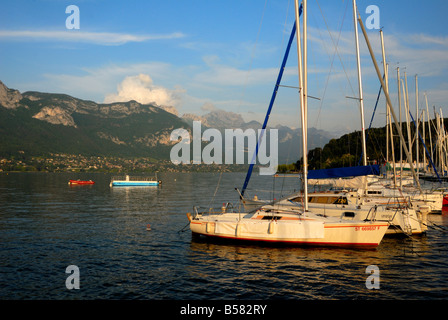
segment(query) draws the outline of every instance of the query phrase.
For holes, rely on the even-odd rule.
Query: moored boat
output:
[[[304,213],[296,213],[286,210],[273,209],[261,209],[251,213],[202,213],[187,214],[190,221],[190,228],[193,234],[211,238],[217,238],[231,240],[271,243],[304,246],[323,246],[342,247],[375,248],[379,245],[389,227],[389,223],[382,221],[350,221],[332,217],[323,217],[310,212]]]
[[[443,199],[442,213],[448,213],[448,195],[445,195]]]
[[[206,237],[244,241],[252,241],[268,243],[277,243],[294,245],[319,246],[355,247],[374,248],[378,246],[383,238],[389,226],[388,221],[377,221],[371,217],[361,221],[352,221],[334,217],[330,217],[314,212],[313,208],[308,208],[307,173],[307,123],[306,118],[307,102],[307,93],[303,85],[303,75],[307,73],[302,71],[302,60],[299,17],[301,12],[297,0],[295,0],[296,20],[289,41],[288,46],[270,104],[262,130],[265,130],[267,121],[291,44],[296,33],[297,39],[299,70],[299,86],[302,135],[304,204],[299,211],[295,211],[291,208],[263,207],[254,211],[244,210],[244,212],[229,212],[225,205],[220,213],[206,212],[200,213],[195,206],[193,214],[188,213],[189,225],[193,235],[200,235]],[[240,197],[242,199],[253,168],[254,162],[250,166]],[[303,0],[304,15],[306,15],[306,0]]]
[[[68,184],[71,185],[91,185],[95,184],[95,182],[91,180],[79,180],[81,179],[75,180],[71,179]]]
[[[426,218],[429,210],[428,208],[417,210],[410,208],[407,204],[394,201],[387,203],[381,203],[369,202],[362,198],[357,196],[357,192],[341,191],[316,192],[308,194],[308,206],[314,213],[330,217],[338,217],[345,220],[358,221],[363,221],[369,218],[376,221],[388,222],[390,226],[386,234],[391,234],[404,233],[409,235],[414,234],[423,234],[426,230]],[[299,192],[264,206],[262,208],[271,207],[291,210],[296,211],[302,210],[303,202],[303,195]]]
[[[111,179],[110,186],[158,186],[161,182],[161,181],[157,179],[157,176],[153,177],[131,177],[128,175],[124,176],[126,177],[114,177]]]

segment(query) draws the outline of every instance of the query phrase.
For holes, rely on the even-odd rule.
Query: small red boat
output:
[[[90,185],[95,184],[95,182],[91,180],[81,180],[77,179],[79,180],[69,180],[69,184],[72,185],[72,184],[81,185]]]

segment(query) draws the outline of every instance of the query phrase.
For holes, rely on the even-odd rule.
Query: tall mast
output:
[[[306,115],[306,99],[303,86],[303,77],[302,58],[302,54],[300,30],[299,11],[299,7],[298,0],[295,0],[295,10],[297,43],[298,65],[299,91],[301,114],[302,137],[303,169],[303,177],[304,199],[304,208],[305,212],[308,211],[308,191],[307,186],[308,182],[307,175],[307,144],[306,140],[307,138]],[[306,0],[303,0],[302,11],[303,16],[307,15],[306,8]]]
[[[442,110],[442,108],[440,108],[440,114],[441,130],[443,146],[444,152],[442,152],[443,158],[443,167],[442,172],[445,173],[447,164],[448,162],[447,142],[446,132],[445,131],[444,120]]]
[[[386,161],[389,162],[389,141],[390,139],[392,153],[393,167],[393,174],[394,186],[396,186],[396,179],[395,160],[392,127],[390,119],[390,109],[391,107],[386,100],[386,142],[387,148],[386,157]],[[380,34],[382,49],[383,66],[384,72],[385,82],[385,86],[388,93],[389,88],[388,77],[388,65],[386,61],[385,52],[383,33],[380,29]],[[390,131],[390,136],[389,134]]]
[[[419,165],[420,167],[419,160],[419,121],[418,95],[418,82],[417,75],[415,75],[415,84],[416,92],[415,90],[416,115],[416,134],[415,132],[416,138],[416,158],[417,172],[417,176],[419,173]]]
[[[307,121],[308,119],[307,114],[308,116],[307,100],[308,94],[307,77],[308,79],[307,66],[307,1],[302,1],[303,19],[303,76],[303,83],[304,99],[305,111],[304,109],[305,115],[305,122],[306,128],[308,128]],[[309,132],[305,131],[306,137],[306,150],[308,150],[307,144],[308,142],[307,137],[307,133]]]
[[[389,107],[386,100],[386,163],[390,162],[389,161],[389,126],[390,120]],[[382,28],[380,31],[380,35],[382,51],[383,67],[385,78],[385,84],[387,89],[389,88],[388,85],[388,78],[386,75],[387,69],[386,65],[385,52],[383,34]]]
[[[364,110],[363,101],[363,97],[362,82],[361,75],[360,54],[359,47],[358,32],[357,11],[356,0],[353,0],[353,14],[354,24],[355,38],[356,52],[357,60],[358,82],[359,98],[361,118],[361,126],[362,142],[363,164],[365,167],[367,164],[366,144],[365,131]]]
[[[409,114],[407,106],[406,91],[407,93],[405,86],[405,81],[403,80],[401,80],[402,87],[404,95],[403,97],[404,107],[404,112],[406,120],[406,125],[408,140],[408,148],[410,144],[410,133],[409,118]],[[409,163],[411,160],[407,155],[407,159]],[[402,145],[405,145],[405,141],[404,142],[403,140]],[[404,76],[406,79],[406,73],[405,71]]]
[[[406,72],[404,72],[405,88],[405,102],[406,100],[405,109],[407,111],[405,111],[407,122],[408,142],[408,149],[411,151],[408,156],[408,161],[413,162],[412,153],[412,140],[410,131],[409,114],[410,107],[409,104],[408,88],[407,81],[407,77]]]
[[[391,100],[386,88],[379,69],[369,40],[364,25],[360,16],[358,16],[358,20],[362,30],[366,43],[379,80],[380,80],[388,105],[392,106]],[[404,140],[403,134],[399,129],[398,123],[398,119],[397,119],[393,108],[391,106],[390,110],[400,137],[400,139]],[[416,176],[413,164],[410,162],[411,171],[420,193],[423,193],[417,176]],[[408,148],[404,144],[404,150],[409,159],[410,152]]]
[[[435,111],[435,107],[434,110],[434,114],[436,122],[437,127],[436,128],[437,133],[436,134],[437,140],[436,138],[436,142],[437,154],[436,155],[438,159],[437,163],[438,169],[442,172],[443,172],[442,169],[443,169],[441,163],[441,152],[440,143],[441,145],[440,139],[441,141],[440,128],[439,116]]]
[[[400,79],[399,67],[397,67],[397,80],[398,92],[399,112],[399,127],[401,132],[402,130],[402,114],[401,97],[401,93],[400,84],[401,80]],[[402,158],[402,142],[400,138],[400,187],[402,187],[402,180],[403,170],[402,165],[403,167]]]
[[[431,153],[430,155],[433,162],[434,162],[433,147],[432,142],[431,125],[431,121],[430,117],[428,104],[426,92],[425,94],[425,98],[427,114],[428,122],[428,131],[430,142],[430,147]]]
[[[425,127],[425,112],[426,111],[422,110],[422,125],[423,139],[423,143],[426,144]],[[426,152],[423,152],[423,171],[426,172],[427,172],[426,167],[427,169],[426,162]]]
[[[436,114],[438,121],[437,120],[438,137],[437,141],[439,156],[439,161],[440,171],[443,172],[444,172],[444,166],[443,147],[443,133],[442,135],[443,130],[442,123],[442,119],[441,114]]]

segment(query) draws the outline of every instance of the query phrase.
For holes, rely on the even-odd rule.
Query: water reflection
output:
[[[256,299],[264,297],[271,299],[282,298],[325,299],[345,299],[350,298],[371,299],[372,297],[380,299],[394,299],[402,297],[415,298],[446,298],[447,272],[448,270],[442,252],[446,253],[446,234],[435,232],[417,237],[386,237],[376,250],[363,250],[339,248],[325,248],[262,246],[246,244],[237,244],[226,242],[210,242],[194,237],[190,244],[190,276],[194,278],[211,279],[227,290],[229,297],[239,297],[239,292],[245,292],[245,297]],[[370,265],[378,266],[381,273],[381,291],[372,291],[367,289],[365,283],[368,276],[365,269]],[[248,292],[248,284],[254,285],[259,289]],[[443,250],[440,255],[434,254],[433,249]],[[435,287],[429,296],[428,287]],[[265,286],[266,290],[260,291],[260,286]],[[440,281],[436,286],[431,281]],[[406,291],[406,287],[411,289]]]

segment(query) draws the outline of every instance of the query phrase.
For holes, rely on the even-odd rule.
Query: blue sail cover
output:
[[[308,173],[308,179],[324,179],[333,178],[350,177],[370,175],[380,175],[380,170],[379,165],[370,165],[368,166],[358,166],[352,167],[334,168],[328,169],[310,170]]]

